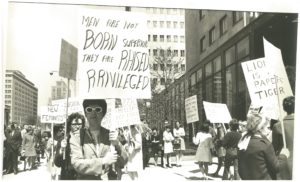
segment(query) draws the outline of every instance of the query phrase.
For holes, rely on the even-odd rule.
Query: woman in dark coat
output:
[[[239,149],[238,158],[238,168],[239,174],[242,180],[272,180],[276,179],[276,174],[279,172],[280,164],[282,164],[282,160],[286,160],[289,155],[289,150],[285,149],[281,151],[281,155],[277,159],[273,146],[264,134],[267,129],[269,123],[267,119],[263,118],[257,114],[253,114],[248,117],[247,124],[246,126],[247,130],[243,135],[238,145]]]

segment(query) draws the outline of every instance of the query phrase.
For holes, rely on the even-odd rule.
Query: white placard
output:
[[[198,109],[197,102],[197,96],[195,95],[185,99],[185,103],[186,119],[187,123],[191,123],[194,122],[199,121]]]
[[[244,62],[241,64],[243,69],[248,88],[252,103],[254,107],[258,107],[263,106],[263,112],[267,115],[272,118],[277,119],[284,116],[284,113],[281,106],[282,102],[285,97],[293,95],[289,82],[282,59],[281,52],[278,48],[275,47],[264,39],[264,43],[265,57],[257,59]]]
[[[50,105],[46,106],[41,106],[40,111],[41,123],[51,123],[60,124],[65,123],[66,119],[66,113],[63,113],[63,108],[58,105]]]
[[[206,118],[212,123],[229,123],[232,118],[231,117],[230,113],[226,104],[218,103],[212,103],[204,101],[203,100],[203,104],[206,115]]]
[[[140,98],[151,99],[150,77],[148,47],[147,20],[144,13],[139,13],[120,11],[97,11],[90,9],[81,9],[79,17],[79,42],[78,55],[79,94],[87,98]]]
[[[82,102],[82,100],[78,98],[69,98],[68,101],[68,115],[72,114],[73,113],[77,112],[83,115],[84,115],[83,107]],[[52,105],[57,105],[57,106],[62,108],[58,110],[63,113],[59,113],[62,114],[66,114],[66,107],[67,103],[66,99],[61,99],[57,100],[52,100]]]

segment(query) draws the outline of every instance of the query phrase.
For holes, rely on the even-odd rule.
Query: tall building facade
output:
[[[297,35],[297,26],[298,14],[241,12],[231,11],[195,10],[185,10],[186,36],[186,59],[187,69],[186,73],[172,84],[167,91],[167,96],[170,101],[168,107],[168,119],[173,121],[178,120],[184,123],[190,142],[192,135],[192,124],[186,124],[184,103],[185,99],[196,94],[197,98],[199,121],[193,125],[197,128],[198,124],[206,119],[203,105],[203,101],[226,104],[232,117],[241,120],[246,120],[246,116],[251,102],[241,65],[243,61],[264,57],[263,42],[263,37],[281,50],[285,67],[287,71],[288,77],[293,91],[295,91],[295,75]],[[158,103],[155,107],[157,107],[157,116],[162,108]],[[156,100],[160,100],[159,97],[165,97],[165,94],[161,94]]]
[[[22,124],[26,119],[30,117],[33,118],[37,118],[38,96],[38,90],[32,82],[27,79],[23,73],[17,70],[6,70],[5,79],[5,105],[8,106],[10,113],[9,112],[9,117],[6,117],[9,119],[8,123],[15,122],[19,123],[17,124]]]
[[[185,51],[185,16],[184,9],[160,8],[135,8],[131,7],[129,11],[136,12],[145,12],[147,21],[148,44],[149,52],[149,61],[151,65],[151,79],[152,83],[155,87],[154,89],[159,92],[165,89],[166,85],[172,82],[184,74],[186,70]],[[163,61],[158,61],[163,59]]]
[[[56,85],[54,86],[52,86],[51,91],[51,100],[56,100],[63,99],[67,98],[67,92],[68,88],[66,83],[64,81],[60,80],[61,81],[56,81]],[[71,96],[71,92],[69,88],[69,97]]]

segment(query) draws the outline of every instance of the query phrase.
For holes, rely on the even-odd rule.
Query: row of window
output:
[[[184,9],[178,9],[162,8],[146,8],[146,12],[148,13],[159,14],[166,14],[171,15],[171,14],[175,15],[177,14],[184,15]]]
[[[179,37],[178,35],[173,35],[173,40],[171,35],[152,35],[152,41],[151,39],[151,35],[148,35],[148,41],[159,42],[171,42],[178,43],[179,41],[178,37]],[[185,36],[181,35],[183,36],[180,36],[180,42],[180,43],[184,43],[185,41]]]
[[[167,67],[168,70],[174,70],[176,72],[180,71],[184,72],[185,70],[185,64],[172,64],[174,65],[170,64],[158,64],[154,63],[153,66],[153,70],[156,71],[165,71],[165,67]]]
[[[214,26],[209,30],[208,35],[208,43],[205,35],[200,38],[200,53],[203,53],[206,49],[206,47],[211,46],[217,39],[217,33],[216,26]],[[224,15],[219,21],[219,27],[220,37],[221,37],[227,32],[229,27],[228,26],[229,21],[227,15]],[[242,20],[243,16],[243,12],[232,12],[233,24],[231,25],[234,25],[241,20]],[[199,19],[201,20],[206,16],[203,14],[203,10],[200,10],[199,13]]]
[[[168,51],[161,49],[152,49],[154,50],[149,49],[149,56],[161,56],[176,57],[181,56],[179,57],[185,57],[185,50],[176,50],[170,51],[172,50],[166,50]],[[180,55],[179,54],[180,51]]]
[[[178,29],[176,28],[184,29],[185,27],[185,23],[183,21],[177,22],[179,21],[160,21],[154,20],[152,21],[148,20],[147,23],[148,28],[171,28]]]

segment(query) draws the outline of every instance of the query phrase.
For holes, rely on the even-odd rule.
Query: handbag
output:
[[[175,149],[179,149],[181,145],[181,139],[179,138],[175,138],[173,142],[174,148]]]

